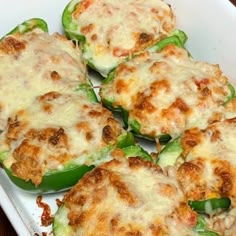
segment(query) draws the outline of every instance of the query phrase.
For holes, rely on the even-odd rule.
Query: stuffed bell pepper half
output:
[[[99,95],[104,105],[112,110],[121,112],[126,127],[138,136],[154,140],[158,142],[166,142],[179,136],[187,129],[193,127],[205,128],[209,124],[213,122],[222,120],[224,116],[225,105],[234,97],[235,93],[234,88],[221,70],[219,66],[195,60],[190,55],[180,42],[184,42],[181,32],[179,32],[180,36],[174,36],[164,39],[151,48],[118,65],[108,76],[102,83]]]
[[[80,42],[83,48],[83,57],[86,59],[88,66],[97,71],[104,77],[114,68],[120,63],[126,59],[139,52],[156,44],[159,40],[169,36],[176,30],[175,16],[170,5],[161,0],[142,1],[130,0],[121,2],[117,0],[92,0],[73,0],[65,7],[62,19],[63,28],[67,37]]]
[[[132,134],[124,131],[119,121],[113,117],[112,113],[99,103],[88,78],[85,64],[82,58],[80,48],[58,33],[50,35],[47,31],[47,24],[41,19],[30,19],[17,27],[0,40],[0,66],[1,88],[3,95],[0,99],[1,108],[0,121],[0,162],[11,180],[20,188],[34,192],[51,192],[68,188],[75,184],[84,173],[90,170],[96,165],[109,159],[109,152],[116,147],[126,147],[135,143]]]
[[[193,128],[186,130],[180,137],[166,145],[162,150],[158,156],[157,163],[163,168],[167,168],[174,165],[177,169],[177,178],[188,200],[190,207],[199,213],[204,215],[207,220],[208,225],[210,225],[213,231],[217,231],[221,235],[231,235],[235,230],[234,223],[236,219],[235,209],[236,205],[236,166],[235,162],[236,148],[235,144],[236,130],[236,116],[211,124],[206,129]],[[226,115],[232,115],[232,113],[227,114],[227,109],[225,110]]]
[[[163,171],[158,165],[145,159],[137,152],[132,156],[128,158],[122,158],[121,152],[114,154],[114,159],[97,167],[90,172],[85,174],[73,188],[65,194],[61,205],[54,217],[53,232],[55,236],[60,235],[69,236],[78,235],[176,235],[196,235],[194,229],[197,224],[198,217],[197,212],[191,209],[176,179],[175,173],[171,174]]]

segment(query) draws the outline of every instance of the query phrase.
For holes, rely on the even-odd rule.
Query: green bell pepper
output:
[[[125,154],[125,155],[127,158],[132,157],[140,156],[144,159],[148,160],[149,161],[153,161],[153,160],[150,154],[140,146],[138,145],[132,145],[134,146],[129,146],[122,148],[122,149]]]
[[[86,40],[85,36],[81,34],[78,34],[77,30],[78,26],[77,24],[73,23],[73,19],[72,16],[78,4],[80,4],[81,0],[75,0],[77,1],[72,1],[68,3],[63,12],[62,17],[62,23],[65,34],[68,38],[79,41],[80,43],[84,44]]]
[[[224,103],[225,106],[230,100],[236,96],[236,94],[234,86],[230,83],[228,81],[228,86],[230,91],[230,95],[228,96],[227,97],[225,102]]]
[[[204,230],[206,231],[201,231],[197,232],[198,236],[219,236],[219,234],[215,232],[208,230]]]
[[[104,96],[100,96],[102,97],[102,102],[106,108],[107,107],[110,110],[114,112],[120,112],[121,114],[122,119],[125,129],[129,127],[134,134],[135,136],[143,138],[154,141],[155,141],[157,138],[160,143],[164,144],[168,142],[171,138],[172,137],[168,134],[161,134],[156,137],[152,137],[147,135],[144,135],[140,133],[141,124],[136,120],[129,120],[129,112],[122,107],[120,106],[115,106],[113,105],[114,101],[111,99]],[[168,37],[161,40],[155,45],[149,48],[148,51],[152,52],[161,50],[166,46],[170,44],[173,44],[179,47],[183,48],[187,38],[186,34],[182,31],[178,30],[173,33],[173,36]],[[101,83],[105,85],[110,83],[114,78],[116,72],[115,67]],[[100,94],[106,94],[103,88],[100,90]],[[132,56],[132,58],[136,56],[137,54]]]
[[[46,22],[43,19],[39,18],[34,18],[27,20],[17,26],[3,37],[3,38],[0,39],[1,41],[5,36],[9,35],[22,34],[32,31],[36,29],[39,29],[43,31],[44,32],[48,32],[48,26]]]
[[[62,23],[65,34],[68,38],[76,41],[80,42],[81,45],[84,53],[85,53],[89,50],[89,46],[87,42],[86,43],[86,38],[82,33],[78,32],[79,25],[78,24],[73,18],[73,14],[75,11],[77,7],[81,2],[81,0],[73,0],[68,3],[64,9],[62,16]],[[181,47],[183,47],[184,43],[186,42],[187,38],[186,34],[183,31],[177,30],[175,31],[174,31],[172,36],[165,39],[161,40],[161,42],[156,44],[148,49],[148,50],[152,51],[153,50],[160,50],[166,45],[172,43]],[[104,76],[102,72],[94,65],[93,60],[94,59],[90,58],[88,59],[87,60],[87,65],[92,69],[97,71],[103,76]],[[120,62],[117,65],[113,66],[108,70],[110,71],[117,66]],[[135,55],[136,53],[135,54],[131,56],[131,57]],[[123,59],[126,60],[127,58]]]
[[[196,226],[194,227],[194,231],[196,232],[198,236],[219,236],[219,234],[215,232],[211,231],[207,229],[207,223],[204,216],[200,214],[199,213]]]
[[[69,218],[68,220],[67,216],[69,212],[69,210],[65,207],[64,203],[63,205],[59,207],[59,208],[54,216],[53,221],[53,235],[58,236],[60,235],[67,236],[73,235],[73,230],[71,226],[69,224]]]
[[[135,136],[143,138],[150,140],[158,140],[161,144],[165,144],[171,140],[171,136],[168,134],[161,134],[156,137],[153,137],[146,135],[140,133],[141,125],[137,120],[129,120],[129,112],[122,107],[120,106],[114,107],[113,105],[114,101],[112,99],[106,98],[102,95],[102,102],[106,108],[107,107],[110,110],[114,112],[120,112],[121,114],[122,120],[126,129],[129,128],[133,132]],[[235,95],[235,89],[232,84],[228,83],[228,86],[230,90],[230,95],[228,95],[224,104],[227,104]],[[114,79],[115,71],[114,69],[102,83],[104,84],[108,84]],[[105,89],[102,88],[100,92],[101,93],[105,94]],[[173,146],[174,144],[177,148],[177,140],[175,140]],[[176,153],[176,159],[180,153],[178,153],[180,152]],[[174,161],[174,157],[172,157],[172,162]],[[167,153],[167,150],[165,150],[165,153]]]
[[[57,191],[61,191],[67,189],[71,187],[87,172],[91,170],[96,166],[92,165],[89,166],[85,165],[78,165],[76,162],[76,158],[68,163],[66,163],[63,167],[59,169],[51,170],[45,173],[42,179],[42,182],[37,186],[34,185],[30,179],[30,181],[26,181],[18,177],[13,174],[11,168],[6,166],[4,162],[7,156],[8,151],[3,151],[0,155],[0,163],[3,167],[6,173],[13,183],[20,188],[29,192],[36,193],[48,193]],[[135,141],[131,132],[125,132],[118,137],[117,144],[113,146],[109,145],[100,150],[99,153],[93,153],[88,156],[88,158],[96,155],[97,158],[100,159],[107,157],[111,151],[118,147],[122,149],[124,148],[125,152],[130,153],[128,149],[130,145],[135,145]],[[143,152],[147,159],[148,155],[143,149]],[[137,152],[138,146],[134,148]],[[140,147],[140,152],[142,152],[141,149]]]
[[[178,139],[173,140],[164,146],[160,153],[158,155],[157,164],[158,164],[163,167],[170,165],[174,166],[177,160],[181,155],[183,151],[183,149],[181,143],[181,137],[177,138]],[[232,88],[232,97],[234,93],[234,91],[233,86]]]
[[[64,9],[62,16],[62,22],[63,28],[67,37],[71,39],[77,40],[83,44],[86,43],[86,39],[84,35],[77,32],[78,26],[74,21],[73,23],[73,16],[72,18],[73,13],[77,7],[81,2],[81,0],[73,0],[68,3]],[[162,40],[162,43],[158,44],[158,43],[153,47],[157,47],[157,51],[164,47],[167,43],[173,43],[182,47],[185,43],[187,39],[186,35],[183,31],[177,30],[173,32],[173,37],[170,38],[166,40]]]
[[[135,142],[136,142],[132,133],[131,132],[127,132],[125,133],[124,133],[117,138],[117,142],[116,147],[119,148],[123,149],[130,146],[134,146]]]
[[[141,134],[140,130],[141,128],[141,124],[136,120],[128,121],[128,117],[127,115],[127,121],[124,121],[127,124],[127,127],[131,127],[130,128],[134,135],[140,138],[143,138],[152,141],[159,140],[157,141],[161,144],[166,144],[171,138],[172,137],[168,134],[161,134],[155,137],[150,136],[142,134]],[[124,120],[124,116],[123,115],[123,120]]]
[[[34,18],[27,20],[22,23],[18,25],[8,33],[0,39],[1,42],[6,36],[13,35],[22,35],[30,32],[37,29],[43,32],[48,33],[48,26],[46,22],[43,19],[39,18]],[[87,81],[78,85],[78,86],[75,90],[79,92],[85,92],[90,101],[94,102],[98,102],[98,100],[95,92],[92,86],[93,86],[88,77],[86,80]],[[0,132],[2,132],[1,129]]]
[[[7,156],[8,151],[3,151],[0,155],[0,163],[3,167],[9,177],[15,185],[24,190],[36,193],[42,193],[58,191],[66,189],[74,185],[83,175],[94,167],[94,165],[89,166],[85,165],[80,165],[76,164],[76,160],[71,161],[71,162],[66,164],[60,169],[51,170],[45,173],[43,177],[42,181],[37,187],[30,181],[26,181],[18,177],[13,174],[11,168],[5,165],[5,160]],[[48,28],[46,22],[43,20],[38,18],[34,18],[24,22],[13,29],[6,35],[23,34],[30,32],[35,29],[39,29],[43,32],[48,32]],[[79,84],[76,90],[79,93],[85,93],[90,102],[99,102],[93,89],[90,81],[88,79],[88,83]],[[117,147],[122,148],[130,145],[134,145],[134,139],[132,133],[124,132],[118,139],[117,143]],[[115,146],[109,145],[105,147],[98,153],[91,154],[88,158],[92,155],[102,159],[102,158],[106,157]]]
[[[65,235],[63,236],[70,235],[73,233],[73,229],[69,226],[69,221],[67,217],[68,211],[68,210],[63,203],[58,209],[55,215],[54,214],[53,225],[53,232],[55,236],[60,235]],[[124,151],[126,159],[127,158],[131,157],[135,157],[137,156],[142,158],[146,160],[150,160],[152,159],[150,155],[142,148],[138,145],[134,145],[132,146],[127,146],[122,148],[123,152]]]
[[[171,142],[166,144],[164,148],[165,149],[162,149],[158,155],[157,162],[157,164],[161,166],[163,168],[170,165],[170,166],[174,166],[178,157],[180,156],[183,151],[182,147],[181,147],[179,138],[177,139],[176,139]]]
[[[152,137],[147,135],[140,134],[140,130],[141,126],[138,121],[134,120],[129,122],[129,112],[121,107],[122,106],[114,107],[116,108],[113,107],[111,102],[105,99],[101,101],[104,105],[106,107],[114,113],[119,113],[121,117],[123,124],[124,128],[126,129],[130,128],[130,131],[137,137],[146,139],[151,141],[155,141],[157,139],[162,144],[166,144],[171,138],[172,137],[168,134],[162,134],[156,137]]]
[[[80,92],[81,91],[85,93],[90,101],[93,102],[99,103],[97,102],[99,102],[95,92],[90,83],[90,80],[88,84],[80,84],[76,90],[76,91]]]
[[[184,48],[184,46],[187,40],[188,39],[186,33],[180,30],[177,30],[173,32],[172,36],[171,36],[164,38],[158,42],[153,46],[152,46],[147,50],[151,52],[161,51],[164,47],[168,45],[173,44],[181,48]]]
[[[116,104],[115,98],[111,93],[110,97],[107,92],[107,87],[109,87],[109,84],[113,81],[116,76],[116,69],[115,67],[102,82],[102,85],[100,91],[100,96],[102,101],[104,105],[105,106],[109,109],[116,112],[120,112],[124,125],[125,128],[129,128],[135,135],[136,136],[147,139],[151,140],[155,140],[155,139],[164,144],[168,142],[172,137],[168,134],[166,133],[160,134],[156,137],[149,136],[141,133],[140,131],[142,127],[142,125],[139,121],[135,119],[131,119],[129,116],[129,112],[119,105]],[[160,51],[165,47],[165,46],[169,44],[173,44],[179,47],[184,48],[184,43],[186,42],[187,38],[186,34],[184,32],[180,31],[175,31],[172,36],[165,38],[152,47],[147,50],[151,52]],[[227,85],[229,89],[229,93],[225,98],[224,104],[227,104],[235,95],[235,89],[233,85],[228,82]],[[133,55],[133,57],[131,58],[133,58],[137,55]]]
[[[231,201],[230,199],[226,197],[221,197],[223,198],[211,198],[206,200],[196,201],[189,200],[188,203],[191,208],[199,213],[211,215],[219,211],[226,210],[230,207],[231,203]]]
[[[12,173],[11,168],[7,168],[1,160],[0,161],[6,173],[12,182],[19,188],[32,193],[47,193],[59,191],[62,191],[69,188],[75,184],[85,173],[93,169],[95,167],[93,166],[88,166],[84,165],[78,166],[73,164],[65,166],[62,170],[58,170],[50,171],[45,174],[44,175],[42,181],[40,185],[36,186],[31,182],[33,181],[26,181],[16,176]]]
[[[39,18],[33,18],[28,20],[27,20],[17,26],[3,37],[0,40],[1,41],[5,37],[8,35],[12,35],[19,34],[21,35],[34,30],[37,29],[42,30],[42,32],[44,32],[48,33],[48,26],[46,22],[43,19]],[[77,87],[76,91],[85,91],[88,97],[91,101],[98,102],[97,96],[96,95],[92,87],[92,84],[90,80],[88,78],[88,83],[86,84],[81,84]]]

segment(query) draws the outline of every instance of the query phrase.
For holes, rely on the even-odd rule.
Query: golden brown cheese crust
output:
[[[10,115],[20,109],[24,109],[31,104],[35,97],[51,91],[64,92],[71,92],[75,90],[79,84],[87,82],[86,77],[86,67],[81,57],[81,52],[79,48],[60,34],[56,33],[52,35],[41,31],[35,30],[35,31],[23,34],[10,35],[1,40],[0,45],[0,82],[1,92],[5,95],[0,97],[0,130],[3,130]]]
[[[236,201],[236,187],[235,183],[236,177],[235,145],[234,143],[236,132],[236,118],[228,119],[218,123],[213,124],[204,130],[192,129],[185,132],[181,140],[181,143],[184,150],[183,152],[183,156],[186,162],[181,165],[178,170],[178,179],[180,182],[184,191],[189,199],[199,200],[202,199],[207,199],[211,197],[215,197],[226,196],[231,198],[233,207],[235,207]]]
[[[18,54],[23,50],[25,49],[26,45],[24,41],[20,41],[16,39],[13,37],[7,37],[6,39],[1,42],[0,46],[0,50],[5,53],[8,54]]]
[[[86,160],[86,156],[90,155],[94,155],[107,146],[115,144],[118,136],[122,133],[121,123],[114,119],[111,112],[101,106],[101,104],[90,102],[84,94],[62,94],[55,92],[51,92],[38,97],[30,107],[17,113],[8,119],[8,124],[7,129],[1,134],[1,143],[4,148],[10,152],[7,162],[9,162],[14,175],[26,180],[31,180],[36,185],[40,184],[43,175],[48,171],[54,169],[58,169],[70,161],[77,158],[81,159],[81,164],[92,165],[93,160]]]
[[[65,205],[69,210],[68,216],[69,224],[74,229],[74,235],[118,235],[140,235],[146,236],[153,235],[176,235],[176,233],[181,233],[181,235],[193,235],[192,227],[196,224],[196,213],[191,210],[187,204],[183,195],[179,188],[178,184],[173,176],[168,176],[163,173],[160,167],[148,161],[142,160],[136,157],[132,157],[127,160],[123,158],[116,159],[101,165],[85,175],[70,192],[65,195],[64,200]]]
[[[152,53],[146,52],[141,54],[130,60],[119,65],[114,73],[114,79],[108,83],[102,85],[100,96],[105,100],[112,101],[114,107],[122,107],[129,112],[129,122],[135,120],[139,122],[141,126],[140,133],[146,135],[156,137],[164,133],[170,134],[173,137],[178,137],[186,129],[193,127],[205,128],[208,124],[216,122],[220,120],[224,117],[224,103],[231,94],[228,84],[228,80],[222,73],[218,65],[213,65],[203,62],[196,61],[190,58],[186,50],[177,47],[173,45],[169,45],[160,52]]]
[[[233,98],[229,101],[226,103],[225,108],[225,113],[227,118],[229,119],[235,117],[236,117],[236,97]]]
[[[101,37],[98,33],[98,29],[101,28],[100,22],[107,21],[106,17],[109,15],[110,16],[109,20],[110,22],[114,21],[113,29],[108,21],[107,39],[113,40],[110,34],[115,34],[115,32],[110,32],[113,30],[120,32],[117,28],[116,22],[114,18],[118,18],[125,13],[128,18],[121,18],[120,20],[124,23],[124,19],[128,19],[134,21],[126,25],[126,31],[129,30],[131,31],[136,29],[134,19],[138,20],[142,15],[142,13],[146,13],[145,9],[150,8],[148,13],[152,16],[153,22],[151,23],[160,21],[161,23],[160,29],[156,29],[156,34],[139,31],[133,31],[133,35],[134,47],[130,49],[123,50],[118,47],[113,47],[113,55],[118,56],[127,56],[133,53],[141,50],[152,44],[164,35],[161,34],[170,34],[173,30],[175,26],[175,18],[170,8],[168,10],[168,6],[163,3],[161,5],[159,2],[159,10],[158,7],[158,3],[148,6],[146,2],[145,6],[143,1],[136,2],[136,7],[133,1],[127,1],[126,5],[118,6],[119,2],[115,3],[111,1],[107,0],[103,1],[89,0],[82,0],[77,6],[73,14],[73,19],[80,21],[80,17],[82,18],[80,23],[82,24],[80,31],[85,35],[93,41],[98,40],[99,37]],[[82,15],[90,14],[92,11],[94,14],[90,19],[90,23],[87,18],[86,25],[83,21]],[[96,20],[96,17],[99,17],[103,19]],[[127,36],[127,41],[131,39],[128,38],[129,34]],[[115,36],[120,37],[118,34]]]

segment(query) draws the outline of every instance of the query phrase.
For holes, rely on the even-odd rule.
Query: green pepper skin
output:
[[[231,201],[230,199],[226,197],[221,197],[223,198],[213,198],[205,200],[199,201],[193,201],[189,200],[188,203],[191,208],[197,212],[203,214],[207,214],[211,215],[220,210],[226,210],[230,207],[231,203]]]
[[[194,231],[198,232],[199,231],[204,231],[206,229],[207,225],[204,215],[200,214],[198,214],[197,223],[194,228]]]
[[[87,49],[85,48],[87,47],[86,43],[86,39],[84,35],[80,34],[77,33],[76,30],[78,26],[75,24],[73,25],[72,17],[73,13],[76,8],[79,3],[80,5],[80,0],[75,0],[77,1],[72,1],[68,3],[63,12],[62,17],[62,24],[66,37],[72,40],[76,41],[80,43],[82,47],[82,52],[85,53]],[[97,70],[93,63],[91,63],[93,62],[88,60],[87,62],[87,66],[93,70]]]
[[[121,107],[121,106],[115,108],[111,105],[113,104],[107,100],[103,100],[102,102],[104,106],[116,113],[118,113],[117,112],[121,114],[121,116],[123,123],[124,128],[126,129],[130,128],[130,130],[136,137],[143,138],[147,140],[153,141],[158,140],[161,144],[165,144],[169,141],[171,140],[171,136],[168,134],[162,134],[156,137],[153,137],[146,135],[141,134],[140,131],[141,126],[139,122],[135,120],[131,121],[129,121],[129,112]]]
[[[200,232],[202,231],[197,232],[198,236],[219,236],[219,234],[215,232],[211,231],[206,230],[208,231],[204,231]]]
[[[68,212],[69,212],[67,208],[66,208],[64,204],[63,205],[59,207],[53,219],[53,226],[52,224],[53,231],[53,235],[58,236],[62,235],[64,236],[68,236],[73,235],[74,230],[73,232],[72,226],[71,228],[69,224],[69,219],[67,217]]]
[[[93,169],[95,167],[93,166],[88,166],[84,165],[78,166],[74,166],[60,170],[52,172],[50,172],[44,175],[42,181],[40,185],[36,186],[31,182],[33,181],[26,181],[13,175],[11,169],[9,169],[3,164],[4,169],[11,180],[16,186],[24,190],[29,192],[38,194],[39,193],[48,193],[66,190],[76,184],[78,180],[79,179],[87,172]]]
[[[135,144],[135,140],[133,134],[130,132],[126,132],[128,133],[125,133],[119,136],[117,140],[117,143],[116,147],[119,148],[123,149],[130,146],[134,146]]]
[[[162,144],[164,144],[168,142],[171,138],[172,137],[168,134],[162,134],[157,137],[153,137],[146,135],[144,135],[140,133],[141,125],[137,120],[129,120],[129,112],[120,106],[116,107],[113,106],[114,101],[112,99],[102,98],[102,102],[105,107],[114,112],[120,112],[121,114],[122,119],[125,129],[130,128],[134,135],[138,137],[153,141],[158,140]],[[187,37],[185,33],[182,31],[178,30],[174,32],[172,36],[165,38],[161,40],[155,45],[149,48],[148,51],[152,52],[161,50],[166,46],[170,44],[173,44],[179,47],[183,48],[186,41],[187,41]],[[103,80],[102,84],[108,84],[114,79],[116,71],[116,67],[110,71],[110,72],[107,77]],[[138,55],[138,53],[134,55],[131,57],[133,58]],[[125,60],[129,60],[128,58]],[[102,89],[100,92],[102,93]]]
[[[230,95],[229,95],[224,103],[225,106],[231,99],[235,97],[235,95],[236,95],[234,86],[230,83],[228,81],[228,87],[230,91]]]
[[[136,120],[129,121],[129,112],[121,107],[120,106],[115,108],[113,108],[112,103],[106,100],[101,101],[104,105],[106,107],[114,112],[118,112],[122,115],[121,116],[124,126],[125,130],[126,129],[130,128],[130,131],[137,137],[146,139],[152,141],[158,140],[161,144],[165,144],[169,141],[171,140],[171,136],[168,134],[162,134],[155,137],[150,136],[141,134],[140,131],[141,127],[140,123]]]
[[[64,204],[63,205],[59,207],[54,217],[53,222],[53,232],[55,236],[60,235],[67,236],[72,235],[73,231],[71,227],[69,225],[69,221],[67,217],[68,211]],[[131,157],[135,157],[137,156],[150,161],[152,160],[151,156],[141,147],[138,145],[134,145],[132,146],[127,146],[122,148],[123,152],[124,151],[126,159],[127,158]]]
[[[91,85],[92,84],[80,84],[76,90],[76,91],[80,91],[85,92],[85,93],[91,102],[99,103],[97,102],[99,102],[94,90],[93,89]]]
[[[6,157],[7,151],[1,153],[0,158],[0,163],[3,167],[6,173],[13,183],[20,188],[26,191],[33,193],[49,193],[53,192],[60,191],[71,188],[85,173],[93,169],[96,166],[92,165],[88,166],[84,165],[80,165],[74,164],[69,164],[65,165],[62,169],[54,170],[45,173],[41,182],[40,185],[36,186],[30,181],[26,181],[18,177],[13,174],[11,168],[7,168],[4,162]],[[132,133],[128,132],[119,136],[117,141],[117,145],[113,147],[109,146],[100,151],[101,157],[108,155],[110,151],[117,147],[122,149],[128,147],[131,145],[135,145],[135,141]]]
[[[166,145],[161,151],[158,155],[157,164],[161,166],[163,168],[170,165],[170,166],[174,166],[178,157],[180,156],[183,151],[182,146],[181,146],[179,138],[178,138],[167,144]]]
[[[87,172],[93,169],[94,167],[95,166],[78,165],[72,164],[64,167],[63,169],[50,171],[45,174],[42,179],[42,182],[37,186],[34,185],[30,179],[30,181],[26,181],[18,177],[13,174],[11,168],[6,167],[4,163],[5,158],[8,151],[7,151],[0,153],[0,163],[4,169],[6,173],[12,182],[19,188],[29,192],[38,194],[39,193],[49,193],[58,191],[62,191],[71,187]]]
[[[35,29],[39,29],[43,31],[44,32],[48,32],[48,26],[46,22],[43,19],[39,18],[33,18],[26,21],[25,21],[17,26],[12,30],[8,33],[6,35],[24,34],[25,33],[29,32]],[[1,40],[5,37],[4,35],[4,37],[0,39]]]
[[[76,160],[72,163],[69,163],[60,169],[58,169],[46,172],[43,177],[41,183],[37,186],[34,185],[30,179],[30,181],[26,181],[18,177],[13,174],[11,168],[9,168],[4,164],[8,151],[3,151],[0,155],[0,163],[3,167],[8,176],[15,185],[24,190],[34,193],[48,193],[57,191],[61,191],[67,189],[71,187],[87,172],[91,170],[96,166],[92,165],[89,166],[85,165],[81,165],[75,164]],[[48,28],[47,23],[43,20],[39,18],[34,18],[24,22],[16,27],[6,35],[23,34],[31,31],[35,29],[40,29],[44,32],[48,32]],[[100,150],[99,154],[101,158],[107,156],[114,147],[123,148],[127,147],[131,145],[135,145],[135,141],[131,132],[125,132],[117,138],[117,145],[112,146],[110,145]],[[93,89],[90,81],[88,79],[88,83],[80,84],[76,90],[76,91],[85,93],[89,100],[92,102],[98,103],[97,97]]]
[[[152,158],[148,152],[144,150],[141,146],[137,145],[133,146],[128,146],[124,148],[121,149],[124,151],[125,155],[128,159],[130,157],[134,157],[138,156],[141,157],[146,160],[151,161],[153,161]]]
[[[62,23],[64,31],[66,36],[71,39],[78,40],[79,42],[84,44],[86,40],[85,37],[85,36],[73,32],[73,28],[76,32],[77,26],[77,25],[72,26],[72,15],[77,6],[80,2],[80,0],[75,1],[77,2],[73,1],[69,2],[65,8],[62,15]]]
[[[153,46],[152,46],[147,50],[151,52],[161,51],[164,47],[168,45],[173,44],[181,48],[184,48],[184,44],[185,44],[187,40],[187,36],[184,32],[180,30],[177,30],[173,32],[172,36],[167,37],[163,39],[158,42]]]
[[[135,136],[146,139],[152,141],[159,140],[157,141],[161,143],[162,144],[166,144],[171,138],[172,137],[168,134],[161,134],[155,137],[150,136],[141,134],[140,130],[141,128],[141,124],[136,120],[129,121],[127,120],[128,125],[131,129],[131,130]]]
[[[84,35],[77,32],[78,25],[75,23],[73,23],[72,15],[78,5],[80,4],[81,0],[73,0],[68,3],[64,9],[62,16],[62,23],[65,34],[68,38],[77,41],[81,44],[83,52],[86,52],[87,50],[88,45],[86,43],[86,39]],[[184,43],[186,42],[187,38],[186,34],[183,31],[177,30],[173,32],[173,35],[167,38],[162,40],[153,46],[152,46],[147,50],[160,50],[168,44],[174,44],[178,46],[183,47]],[[87,60],[87,64],[90,68],[94,70],[99,71],[93,63],[92,59],[90,60],[91,59]],[[129,57],[124,59],[125,60],[129,59]],[[134,55],[135,57],[135,54],[131,56],[131,59]],[[112,71],[112,68],[110,68],[110,71]]]
[[[186,43],[188,38],[184,31],[179,30],[175,30],[173,33],[173,35],[178,37],[182,45],[186,45],[184,44]]]
[[[40,193],[48,193],[66,190],[67,189],[71,187],[87,172],[93,169],[96,166],[90,165],[92,166],[80,165],[73,164],[66,166],[65,166],[61,169],[50,171],[44,174],[43,179],[42,177],[42,182],[37,186],[34,185],[31,180],[27,181],[18,177],[13,174],[11,168],[5,167],[7,166],[3,163],[4,159],[0,158],[0,163],[3,167],[10,180],[19,188],[28,192],[39,194]]]
[[[194,231],[196,232],[198,236],[219,236],[219,234],[215,232],[211,231],[210,232],[207,228],[207,224],[204,216],[200,214],[199,213],[196,226],[194,227]]]
[[[102,102],[106,108],[107,107],[110,110],[114,112],[120,112],[121,114],[122,120],[126,129],[129,128],[131,129],[135,136],[153,141],[158,140],[161,144],[165,144],[171,140],[171,136],[168,134],[162,134],[156,137],[151,137],[147,135],[144,135],[140,133],[141,125],[137,120],[129,120],[129,112],[120,106],[116,107],[113,106],[114,101],[112,99],[102,98]],[[235,88],[232,84],[228,83],[228,86],[230,90],[230,94],[226,99],[224,103],[225,106],[230,100],[236,96]],[[108,84],[114,79],[115,73],[115,69],[109,73],[108,77],[104,80],[103,79],[103,84]]]

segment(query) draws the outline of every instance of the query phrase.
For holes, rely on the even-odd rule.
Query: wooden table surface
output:
[[[11,225],[11,224],[6,216],[3,211],[1,207],[0,208],[0,236],[17,236],[17,235],[14,229]]]
[[[0,236],[17,236],[17,235],[14,229],[11,225],[11,224],[3,211],[1,207],[0,208]],[[229,0],[235,5],[236,5],[236,0]]]

